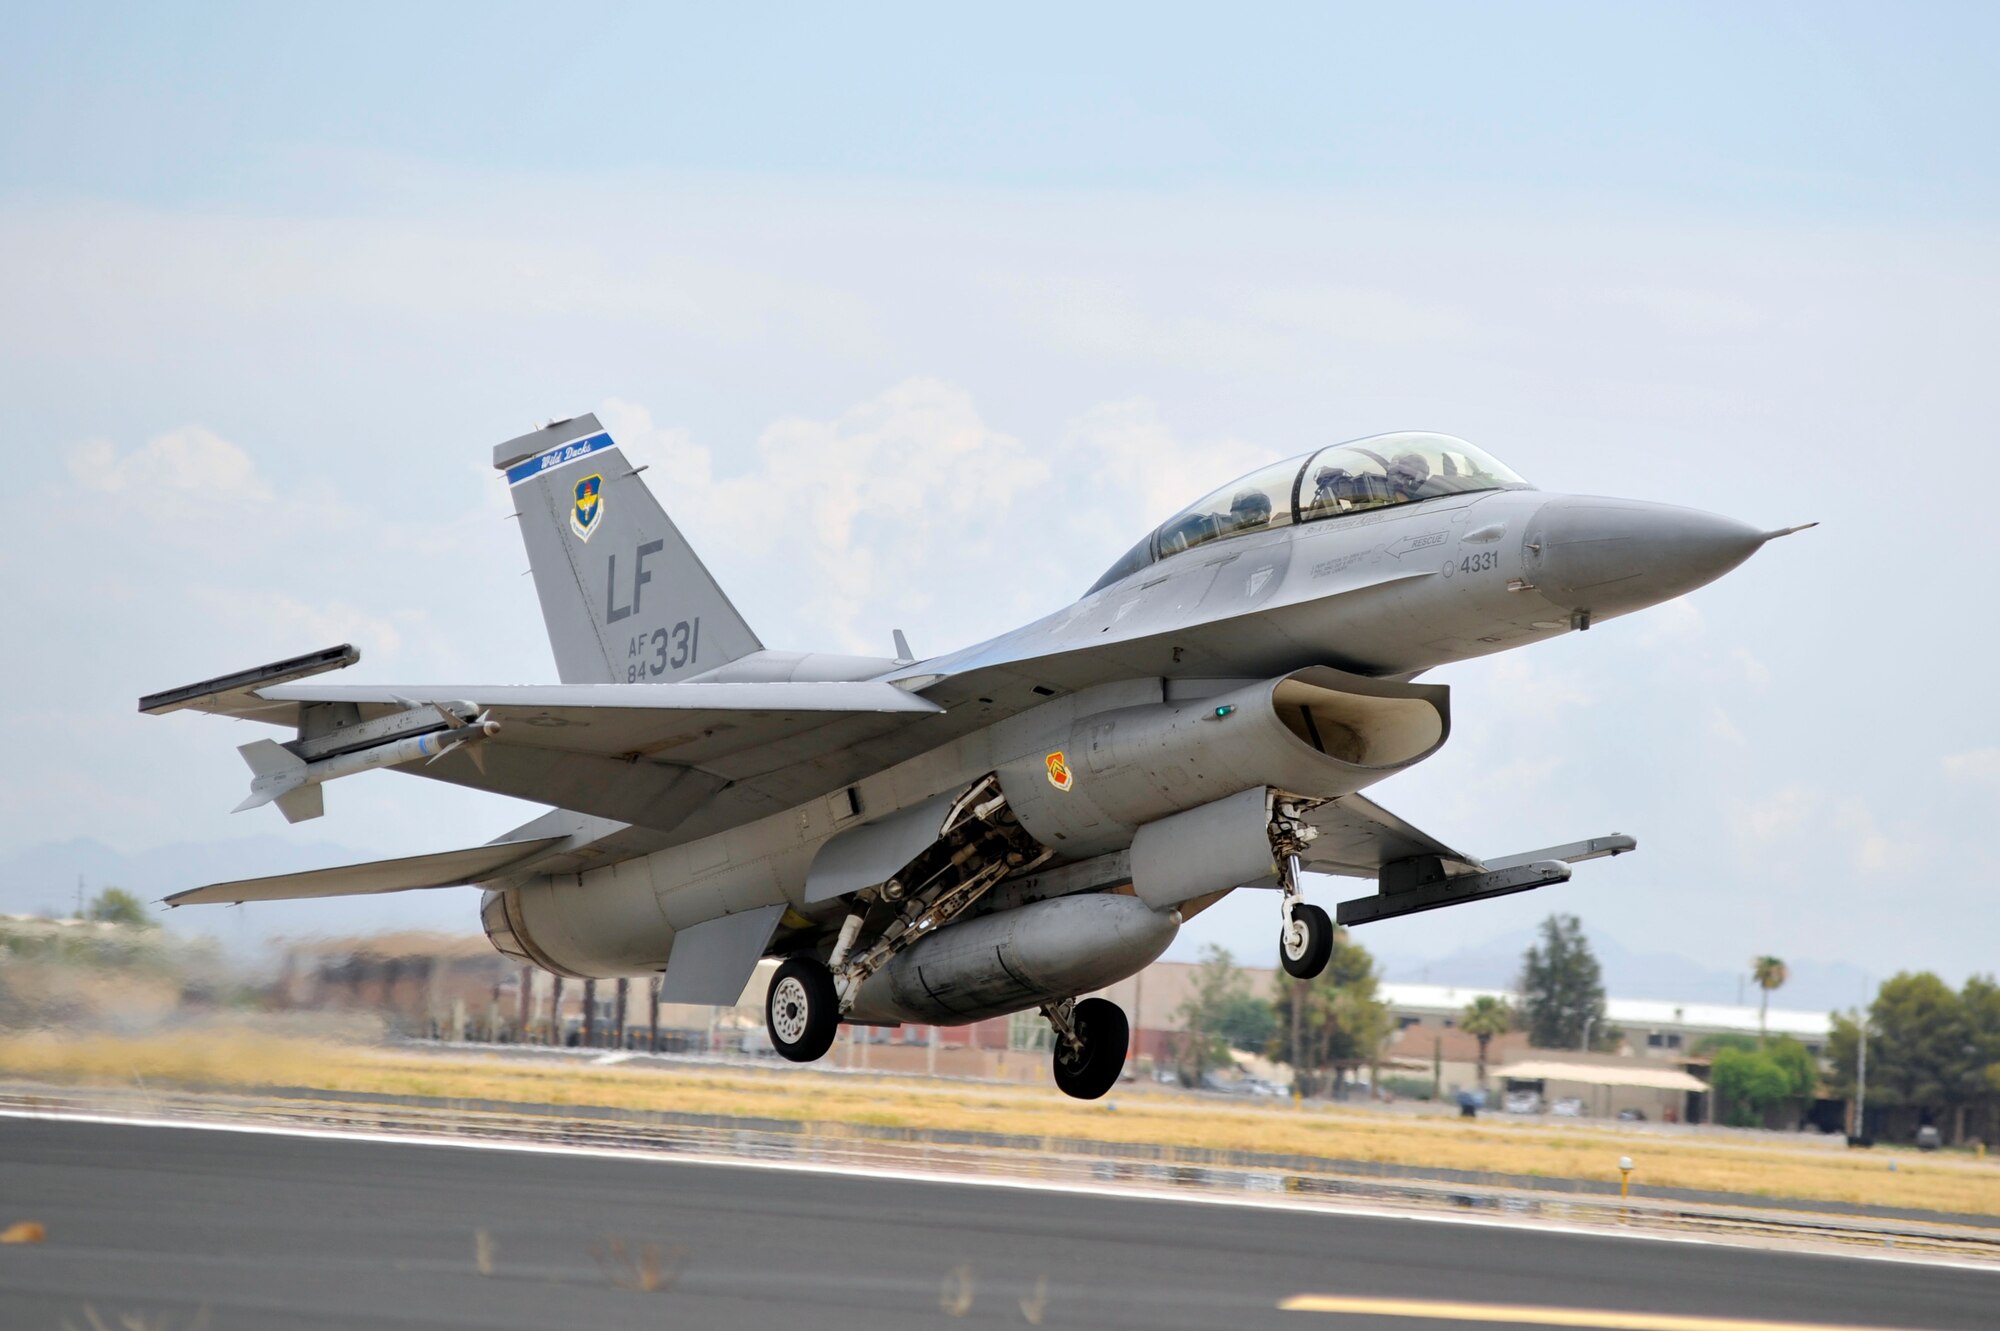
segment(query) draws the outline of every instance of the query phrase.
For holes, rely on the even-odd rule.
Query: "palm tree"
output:
[[[1488,1049],[1492,1038],[1514,1029],[1514,1011],[1504,1000],[1490,995],[1480,995],[1464,1009],[1460,1022],[1460,1028],[1478,1039],[1477,1081],[1483,1089],[1486,1081]]]
[[[1753,959],[1753,978],[1761,990],[1760,1003],[1759,1044],[1761,1049],[1766,1039],[1766,1019],[1770,994],[1785,984],[1788,978],[1788,968],[1782,960],[1774,956],[1760,956]]]

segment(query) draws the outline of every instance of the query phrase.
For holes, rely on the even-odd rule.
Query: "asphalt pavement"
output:
[[[46,1227],[43,1242],[0,1245],[0,1328],[11,1331],[144,1327],[146,1331],[290,1331],[294,1328],[869,1328],[992,1326],[1460,1331],[1471,1325],[1564,1325],[1660,1331],[1762,1331],[1755,1322],[1969,1331],[2000,1328],[2000,1271],[1421,1218],[707,1164],[673,1160],[76,1121],[0,1118],[0,1229],[28,1220]]]

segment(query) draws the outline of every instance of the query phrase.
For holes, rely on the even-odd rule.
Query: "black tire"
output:
[[[816,1061],[830,1050],[839,1028],[839,1002],[833,979],[826,965],[811,957],[795,957],[782,964],[773,977],[766,1004],[767,1031],[777,1052],[787,1060],[800,1063]]]
[[[1285,972],[1296,979],[1310,980],[1321,974],[1329,962],[1333,948],[1334,932],[1331,920],[1323,908],[1307,903],[1298,903],[1292,907],[1291,918],[1281,932],[1280,959]]]
[[[1130,1033],[1129,1023],[1121,1008],[1106,999],[1091,998],[1076,1004],[1073,1018],[1082,1046],[1080,1053],[1068,1052],[1059,1038],[1052,1066],[1055,1083],[1066,1095],[1083,1100],[1100,1099],[1115,1086],[1124,1069]]]

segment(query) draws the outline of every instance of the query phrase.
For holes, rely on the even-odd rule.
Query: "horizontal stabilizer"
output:
[[[170,906],[298,899],[373,894],[474,884],[527,860],[568,838],[561,836],[505,842],[433,854],[210,885],[169,896],[165,903]]]

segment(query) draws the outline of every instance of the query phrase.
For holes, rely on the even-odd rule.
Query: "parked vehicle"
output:
[[[1544,1103],[1540,1094],[1535,1091],[1508,1091],[1503,1097],[1502,1106],[1505,1112],[1515,1114],[1538,1114],[1544,1111]]]

